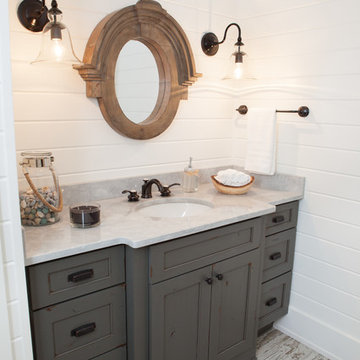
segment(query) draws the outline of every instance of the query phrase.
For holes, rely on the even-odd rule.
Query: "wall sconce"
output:
[[[81,62],[74,52],[70,34],[66,26],[61,22],[62,18],[62,13],[57,4],[57,0],[52,0],[50,10],[48,10],[45,4],[45,0],[23,0],[20,4],[17,12],[19,21],[24,27],[33,32],[38,32],[42,31],[42,42],[39,54],[32,64],[44,64],[57,65],[82,63]]]
[[[239,25],[235,23],[231,23],[226,27],[222,41],[219,42],[217,37],[214,33],[210,32],[204,34],[201,41],[202,50],[206,55],[211,56],[215,55],[219,49],[219,45],[225,42],[228,29],[232,26],[236,26],[238,30],[238,35],[237,42],[234,44],[236,48],[234,53],[231,56],[230,63],[230,69],[224,78],[225,79],[231,78],[234,79],[241,79],[243,76],[243,56],[247,54],[240,50],[240,46],[244,45],[241,38],[241,30]]]

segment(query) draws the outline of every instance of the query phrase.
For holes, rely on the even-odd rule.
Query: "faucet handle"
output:
[[[174,183],[170,185],[163,185],[163,188],[161,192],[161,196],[166,197],[171,195],[170,187],[175,186],[175,185],[180,186],[180,183]]]
[[[121,192],[123,193],[121,194],[124,194],[128,192],[129,193],[128,197],[128,201],[130,202],[139,201],[139,195],[138,195],[136,190],[125,190]]]

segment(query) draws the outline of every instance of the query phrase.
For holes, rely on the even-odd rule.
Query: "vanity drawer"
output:
[[[170,278],[236,255],[240,254],[258,247],[263,234],[263,218],[257,218],[230,225],[177,239],[156,245],[151,246],[149,252],[150,282],[155,283]]]
[[[298,201],[284,204],[276,206],[276,212],[272,214],[266,215],[265,226],[265,235],[269,235],[285,230],[289,229],[296,226],[297,222],[298,210]]]
[[[295,246],[296,228],[291,229],[266,237],[265,242],[264,259],[263,264],[264,264],[262,281],[264,282],[269,280],[286,272],[291,270],[293,265],[294,253]]]
[[[91,360],[126,360],[126,346],[122,346],[109,352],[105,354],[100,355],[90,359]]]
[[[37,309],[83,295],[121,283],[125,281],[124,258],[124,246],[117,246],[66,258],[28,267],[28,274],[30,287],[31,301],[31,306],[33,310]]]
[[[286,314],[288,310],[289,299],[290,295],[290,289],[292,273],[290,272],[287,273],[267,282],[262,285],[261,299],[260,306],[259,329],[277,320],[282,316]]]
[[[61,360],[69,360],[90,359],[122,345],[126,343],[125,291],[123,286],[116,286],[111,288],[33,312],[33,327],[35,340],[36,356],[36,360],[48,360],[52,359]]]

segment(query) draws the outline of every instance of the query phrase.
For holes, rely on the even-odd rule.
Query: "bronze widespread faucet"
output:
[[[141,197],[144,198],[152,198],[152,185],[155,184],[157,185],[158,189],[161,194],[161,196],[170,196],[171,192],[169,188],[175,185],[181,185],[178,183],[174,183],[168,186],[169,185],[162,185],[160,181],[157,179],[153,179],[149,180],[144,178],[144,182],[142,186],[142,193]]]
[[[141,197],[144,198],[152,198],[152,185],[155,184],[157,185],[158,189],[161,192],[163,190],[163,186],[159,180],[157,179],[153,179],[149,180],[147,179],[143,179],[144,182],[142,186],[142,193]]]

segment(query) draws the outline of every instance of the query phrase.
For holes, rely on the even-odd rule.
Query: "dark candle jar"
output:
[[[70,207],[70,221],[74,227],[87,228],[97,226],[100,222],[100,205],[96,204],[86,204],[82,205],[76,205]]]

